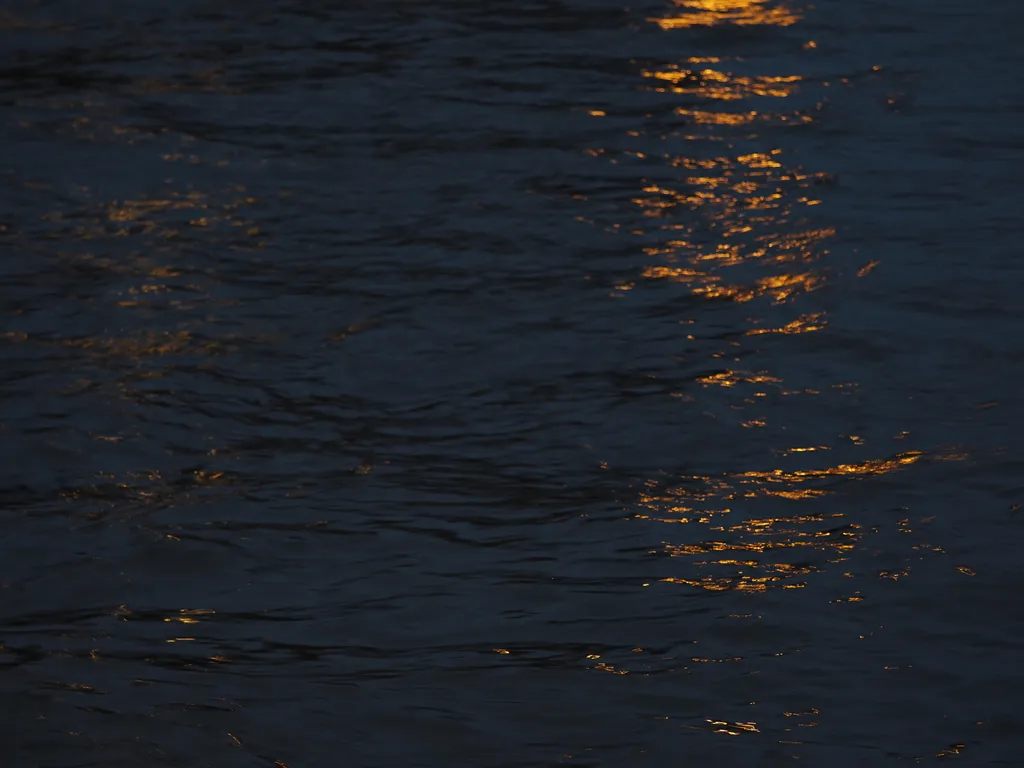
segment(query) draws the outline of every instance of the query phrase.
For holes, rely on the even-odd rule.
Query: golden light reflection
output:
[[[732,112],[682,108],[676,109],[676,114],[693,124],[708,126],[748,127],[771,123],[781,123],[804,124],[812,122],[814,117],[799,112],[790,114],[752,110]]]
[[[740,383],[754,383],[759,384],[763,383],[774,384],[781,383],[781,380],[772,376],[762,373],[755,373],[732,371],[725,371],[697,378],[697,381],[706,386],[716,385],[714,386],[733,387]]]
[[[661,279],[690,284],[692,293],[710,299],[717,299],[743,303],[751,301],[761,296],[767,296],[777,303],[784,303],[796,295],[813,291],[821,287],[824,282],[823,276],[817,273],[808,271],[799,273],[774,275],[757,279],[751,284],[729,284],[719,275],[709,271],[668,267],[649,267],[644,269],[643,276],[649,279]]]
[[[809,189],[828,179],[827,174],[811,174],[784,167],[781,149],[710,158],[671,157],[669,164],[692,172],[673,184],[647,184],[632,201],[655,228],[672,234],[660,244],[646,247],[644,253],[663,262],[647,266],[641,274],[648,280],[666,280],[689,284],[692,293],[713,300],[748,302],[764,295],[779,304],[823,286],[824,271],[810,266],[828,252],[821,245],[836,234],[834,228],[797,226],[803,222],[794,219],[795,208],[820,202],[807,194]],[[754,263],[780,270],[741,282],[728,279],[731,267],[744,268]],[[822,325],[807,321],[802,327],[819,329]],[[801,325],[794,325],[789,332],[800,330]],[[807,265],[793,270],[794,264]]]
[[[886,457],[822,467],[790,470],[776,469],[730,473],[717,476],[685,476],[668,488],[649,481],[639,496],[633,517],[673,525],[673,534],[657,553],[689,560],[690,572],[662,578],[661,582],[682,584],[709,591],[737,590],[760,593],[770,588],[799,589],[806,586],[808,578],[831,564],[846,560],[868,531],[861,524],[847,518],[846,514],[820,504],[839,489],[838,482],[864,482],[869,478],[901,471],[922,461],[927,455],[917,450]],[[928,458],[939,461],[963,459],[962,453],[927,453]],[[816,455],[823,446],[790,449],[795,455]],[[898,579],[910,573],[906,571],[882,572],[879,577]],[[757,514],[766,502],[772,504],[765,513]],[[777,506],[800,503],[800,507]],[[690,541],[679,541],[689,534]]]
[[[698,96],[702,98],[723,101],[734,101],[756,96],[765,97],[784,98],[794,94],[803,78],[797,75],[758,75],[748,76],[711,68],[688,68],[678,65],[672,65],[663,69],[642,71],[642,77],[655,81],[649,86],[654,92]]]
[[[111,238],[141,238],[147,240],[151,251],[166,245],[167,241],[186,236],[191,228],[206,229],[228,227],[233,240],[239,236],[238,230],[244,230],[245,238],[234,245],[252,245],[247,238],[258,238],[263,234],[253,226],[254,222],[240,215],[241,211],[256,202],[256,198],[248,196],[244,186],[236,185],[221,193],[225,198],[215,202],[211,196],[200,192],[170,192],[163,198],[141,197],[137,199],[111,201],[96,209],[67,213],[61,210],[52,211],[42,216],[42,220],[50,223],[59,237],[77,241],[105,240]],[[131,266],[110,262],[111,269],[124,271]],[[102,266],[103,260],[93,259],[93,266]],[[91,192],[83,187],[81,193],[86,196]]]
[[[822,81],[804,73],[815,69],[759,70],[758,61],[726,56],[704,56],[643,63],[635,87],[672,110],[672,119],[630,126],[614,146],[589,148],[590,156],[642,170],[628,188],[621,218],[601,223],[605,231],[639,236],[644,259],[637,270],[616,279],[614,296],[635,295],[646,289],[716,302],[712,329],[701,327],[699,308],[682,333],[688,343],[717,339],[688,391],[671,393],[691,403],[710,400],[713,412],[741,411],[767,397],[844,396],[857,393],[857,384],[801,381],[782,381],[756,347],[779,346],[785,337],[824,331],[829,321],[818,294],[831,277],[828,245],[837,231],[822,220],[822,191],[838,181],[833,174],[805,169],[785,141],[792,131],[814,123],[823,104],[810,101]],[[736,590],[803,589],[818,572],[848,558],[873,530],[839,507],[841,489],[913,467],[927,458],[919,450],[849,462],[832,461],[830,450],[863,450],[864,439],[851,437],[841,447],[817,443],[825,437],[772,444],[781,467],[678,477],[668,485],[654,479],[643,485],[633,515],[663,529],[665,540],[655,554],[671,557],[673,566],[661,581],[713,591]],[[654,20],[663,30],[718,26],[790,26],[803,17],[780,0],[675,0],[673,10]],[[768,439],[767,424],[763,413],[736,413],[737,431],[746,438]],[[732,734],[756,729],[755,724],[711,721]],[[796,40],[795,56],[813,57],[814,44]],[[863,278],[878,264],[870,261],[857,273]],[[687,344],[687,353],[700,354],[699,343]],[[934,460],[958,456],[928,454]]]
[[[792,25],[802,18],[800,14],[766,0],[675,0],[676,11],[664,16],[648,19],[665,30],[724,25],[750,26],[755,25],[786,26]]]
[[[200,617],[212,615],[217,612],[209,609],[180,609],[177,616],[164,617],[163,622],[176,622],[186,624],[195,624],[200,622]]]
[[[54,339],[20,333],[0,334],[0,338],[23,343],[79,350],[87,357],[102,361],[120,360],[138,363],[138,368],[126,372],[118,384],[123,389],[130,381],[163,377],[173,370],[172,364],[159,363],[160,358],[186,355],[191,356],[217,356],[231,353],[236,347],[237,339],[214,339],[204,338],[189,331],[172,331],[139,333],[123,337],[91,336],[76,338]],[[67,393],[92,386],[88,379],[79,379]]]
[[[700,211],[704,217],[728,226],[721,236],[727,238],[754,231],[754,223],[768,223],[775,220],[761,212],[778,210],[788,207],[791,201],[786,194],[793,185],[806,186],[810,176],[773,170],[783,168],[772,152],[732,158],[723,157],[701,161],[699,166],[684,158],[674,159],[671,164],[690,169],[698,168],[717,173],[689,176],[681,179],[677,188],[651,184],[642,188],[643,194],[632,199],[646,217],[664,218],[667,212],[679,213],[684,210]],[[831,227],[775,233],[762,233],[758,241],[763,249],[808,247],[836,233]],[[805,205],[816,200],[798,197],[794,200]]]
[[[820,104],[795,103],[803,87],[815,85],[800,74],[752,72],[750,64],[736,57],[700,56],[653,64],[639,71],[641,89],[680,98],[673,112],[679,119],[676,131],[630,129],[625,134],[637,143],[615,149],[591,147],[587,153],[614,163],[643,159],[670,171],[641,181],[630,200],[641,216],[602,225],[606,231],[647,237],[644,251],[650,259],[640,274],[645,279],[686,284],[692,294],[713,301],[747,303],[763,297],[780,305],[823,287],[829,275],[819,264],[828,253],[823,244],[837,234],[834,229],[807,218],[809,210],[823,203],[816,191],[836,181],[830,173],[808,172],[787,159],[785,148],[774,143],[783,128],[814,123]],[[801,16],[770,0],[677,0],[675,12],[658,22],[665,28],[727,24],[792,24]],[[749,335],[806,333],[824,328],[823,313],[808,312],[782,328],[752,327]],[[621,280],[612,296],[644,288],[642,282]],[[660,152],[650,143],[659,139],[676,152]],[[758,133],[772,130],[772,142]],[[775,109],[772,102],[788,106]]]
[[[819,479],[839,476],[852,477],[859,479],[873,475],[886,474],[918,462],[925,455],[918,450],[899,454],[890,459],[876,459],[854,464],[842,464],[822,469],[803,470],[788,472],[778,469],[740,473],[733,476],[741,484],[797,484]]]
[[[102,357],[121,357],[138,359],[148,357],[188,353],[194,354],[215,352],[222,349],[223,345],[207,340],[200,341],[195,339],[192,334],[186,331],[153,333],[130,337],[91,337],[61,340],[61,346],[86,350]]]
[[[872,260],[863,267],[858,270],[857,275],[860,278],[864,277],[869,274],[872,270],[880,264],[880,261],[876,260]]]
[[[802,315],[798,318],[783,326],[772,328],[754,328],[746,331],[746,335],[778,334],[795,334],[808,333],[820,330],[826,326],[825,314],[820,312]]]
[[[756,722],[732,722],[707,719],[706,721],[714,732],[730,735],[740,735],[743,733],[759,733]]]
[[[115,222],[138,221],[156,213],[174,210],[207,208],[205,201],[206,195],[196,192],[191,192],[177,199],[152,199],[130,200],[119,203],[111,203],[108,207],[107,214],[110,221]]]

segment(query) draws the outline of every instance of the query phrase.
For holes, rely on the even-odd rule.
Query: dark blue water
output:
[[[1022,766],[1024,470],[1024,270],[1021,219],[1024,5],[964,0],[746,0],[467,2],[263,0],[251,3],[6,1],[0,9],[0,749],[5,767],[542,768],[546,766]]]

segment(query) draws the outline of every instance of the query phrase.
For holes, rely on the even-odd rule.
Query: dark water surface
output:
[[[0,10],[0,448],[0,756],[4,766],[432,767],[1024,765],[1024,562],[1020,553],[1024,440],[1021,184],[1024,179],[1024,4],[965,0],[681,0],[624,6],[610,0],[97,2],[7,0]]]

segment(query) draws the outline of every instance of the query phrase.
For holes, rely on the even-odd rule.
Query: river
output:
[[[1020,186],[1024,176],[1024,5],[963,0],[698,0],[652,1],[257,0],[247,3],[6,0],[0,15],[0,753],[9,767],[543,768],[548,767],[1021,765],[1024,695],[1021,530],[1024,499],[1024,321]]]

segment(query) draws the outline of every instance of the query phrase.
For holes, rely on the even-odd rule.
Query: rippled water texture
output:
[[[99,3],[9,1],[0,12],[0,383],[0,750],[6,766],[541,768],[545,766],[757,766],[1020,765],[1024,748],[1020,536],[1024,439],[1021,207],[1024,6],[1014,2],[884,0],[678,0],[625,7],[603,0],[539,0],[527,3],[395,0]]]

